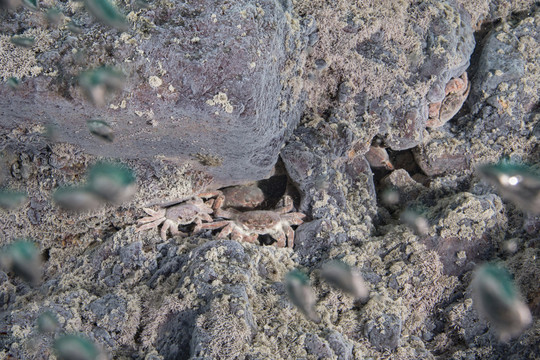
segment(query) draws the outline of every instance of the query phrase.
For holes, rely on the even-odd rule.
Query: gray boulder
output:
[[[173,1],[167,8],[157,3],[141,10],[128,6],[130,29],[123,33],[101,26],[81,8],[76,12],[67,4],[59,3],[60,10],[80,26],[81,33],[73,33],[64,25],[45,28],[39,25],[39,14],[22,11],[2,14],[1,32],[7,35],[21,34],[36,39],[31,49],[16,48],[6,37],[2,41],[8,52],[0,63],[0,77],[4,80],[0,85],[0,126],[8,130],[22,125],[55,124],[55,136],[57,140],[79,145],[91,154],[128,158],[149,158],[159,155],[180,163],[190,162],[214,176],[218,185],[223,185],[264,178],[270,173],[277,159],[279,150],[290,132],[299,121],[304,96],[298,75],[308,37],[287,3],[274,0],[264,0],[256,4],[250,1],[237,1],[225,4],[206,0],[190,2]],[[122,91],[115,92],[101,107],[95,106],[83,96],[79,83],[81,72],[102,66],[114,67],[126,76]],[[86,120],[100,117],[109,123],[115,135],[114,143],[103,142],[88,131]],[[14,90],[5,81],[12,77],[20,78],[20,87]]]

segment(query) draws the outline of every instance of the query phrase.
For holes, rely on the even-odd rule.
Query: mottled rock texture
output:
[[[538,138],[539,12],[533,1],[416,1],[282,0],[258,2],[236,1],[152,2],[148,8],[135,10],[135,4],[117,4],[128,9],[131,29],[123,35],[97,24],[75,1],[53,3],[83,27],[83,34],[70,34],[65,27],[45,27],[37,12],[24,9],[2,13],[2,48],[12,52],[0,59],[3,78],[16,75],[24,81],[15,93],[2,83],[0,142],[0,186],[27,191],[29,199],[19,208],[0,212],[0,246],[26,236],[35,239],[43,259],[42,282],[32,286],[7,269],[0,270],[0,358],[50,359],[52,342],[63,333],[82,333],[113,359],[411,359],[529,359],[538,355],[540,296],[536,283],[540,275],[538,221],[498,196],[494,188],[474,174],[474,164],[504,157],[539,164]],[[136,233],[136,221],[145,215],[141,208],[197,193],[215,178],[214,186],[266,177],[281,151],[274,178],[258,182],[265,195],[293,194],[296,209],[307,214],[304,224],[297,227],[294,250],[215,238],[217,231],[162,240],[156,229]],[[533,316],[533,323],[516,338],[501,344],[492,325],[480,316],[471,298],[470,283],[474,267],[488,260],[508,268]],[[105,204],[92,211],[73,213],[54,207],[51,193],[59,186],[84,183],[88,168],[100,158],[80,148],[80,144],[101,154],[135,158],[125,162],[136,172],[138,192],[122,205]],[[128,76],[124,91],[115,95],[107,108],[92,107],[75,84],[82,58],[91,66],[120,64]],[[428,103],[440,100],[445,83],[466,69],[472,84],[469,100],[457,115],[439,129],[424,129]],[[369,288],[369,298],[359,302],[320,279],[320,269],[326,259],[338,259],[358,269]],[[283,279],[295,267],[308,274],[321,323],[310,322],[288,299]],[[107,117],[119,135],[111,146],[89,135],[83,120],[99,115]],[[364,155],[371,145],[386,147],[396,170],[371,169]],[[60,130],[78,145],[51,141],[34,121],[66,123]],[[427,231],[419,235],[399,221],[401,212],[413,209],[425,218]],[[46,310],[56,315],[60,326],[53,334],[38,333],[35,320]],[[19,32],[36,37],[36,46],[26,50],[8,46],[9,35]],[[206,164],[202,171],[170,162],[179,148],[183,157]],[[386,188],[395,189],[399,202],[381,202]],[[207,147],[189,142],[204,134]],[[151,139],[135,147],[137,137]],[[272,209],[278,198],[264,204]]]
[[[441,101],[444,96],[444,87],[450,78],[461,75],[467,68],[475,45],[470,15],[453,1],[440,1],[388,3],[380,7],[374,7],[369,3],[355,3],[348,1],[337,1],[334,11],[327,11],[320,0],[309,3],[298,2],[298,13],[315,13],[318,26],[319,41],[313,45],[312,62],[307,62],[309,98],[308,106],[320,113],[335,105],[337,98],[341,103],[334,122],[347,124],[355,136],[354,141],[363,154],[367,151],[366,147],[374,136],[379,134],[392,149],[399,150],[411,148],[421,143],[427,118],[427,103]],[[324,59],[329,65],[321,70],[316,65],[317,59]]]
[[[286,3],[274,0],[225,2],[201,0],[188,2],[178,1],[157,1],[142,9],[131,3],[125,9],[130,23],[129,30],[122,33],[98,24],[84,9],[81,3],[59,2],[55,5],[68,17],[58,26],[46,27],[41,14],[21,9],[2,12],[2,48],[0,97],[1,101],[0,126],[11,129],[23,123],[28,125],[53,123],[57,125],[56,139],[78,145],[91,154],[129,158],[167,157],[180,163],[201,163],[220,185],[260,179],[270,174],[284,140],[299,121],[304,95],[299,77],[303,63],[307,35],[304,26]],[[83,95],[76,78],[84,71],[104,65],[116,67],[126,75],[125,87],[104,106],[96,108]],[[90,134],[86,126],[86,119],[101,118],[110,123],[116,135],[114,143],[103,143]],[[30,49],[19,49],[9,42],[10,36],[18,33],[35,38],[36,44]],[[22,85],[14,92],[4,81],[13,76],[21,79]],[[82,33],[72,33],[66,25],[69,20],[79,23]]]
[[[540,66],[537,60],[540,56],[538,45],[540,41],[540,15],[537,11],[522,19],[513,19],[495,27],[487,34],[479,51],[469,98],[467,102],[470,112],[457,117],[439,131],[432,131],[415,151],[417,162],[425,173],[432,176],[441,174],[474,169],[475,165],[496,161],[504,155],[515,161],[535,162],[538,156],[537,138],[534,134],[534,127],[540,119],[538,108],[540,95],[537,84],[540,78]],[[511,151],[505,150],[511,143]]]

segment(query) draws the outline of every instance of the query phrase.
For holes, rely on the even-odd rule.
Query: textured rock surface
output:
[[[344,103],[337,119],[349,125],[360,147],[364,148],[374,135],[380,134],[391,149],[400,150],[411,148],[421,143],[427,118],[427,103],[441,101],[444,96],[444,88],[449,79],[460,75],[467,69],[475,43],[469,15],[453,2],[430,1],[419,4],[412,2],[389,3],[377,8],[367,3],[352,3],[344,0],[336,2],[334,11],[327,11],[320,0],[298,5],[299,14],[316,12],[319,40],[313,47],[313,61],[323,59],[330,65],[321,70],[308,61],[307,66],[312,75],[308,84],[310,96],[309,106],[320,113],[332,106],[336,97]]]
[[[97,24],[80,6],[62,2],[57,4],[67,17],[81,26],[82,34],[72,34],[66,26],[44,28],[40,14],[23,10],[4,12],[2,16],[2,57],[0,76],[4,81],[0,88],[1,105],[0,126],[11,129],[20,124],[56,123],[58,140],[82,146],[87,151],[97,155],[130,158],[149,158],[160,155],[181,162],[201,162],[221,185],[259,179],[269,175],[287,135],[299,120],[304,95],[298,77],[303,61],[302,51],[308,41],[305,29],[284,2],[271,0],[254,3],[250,1],[220,2],[202,0],[194,2],[168,1],[152,2],[147,9],[136,9],[134,4],[127,7],[131,28],[121,34]],[[97,108],[84,98],[77,79],[81,72],[103,65],[116,66],[127,75],[124,90],[110,101],[110,107]],[[92,118],[103,118],[111,124],[116,136],[114,144],[103,143],[90,134],[85,121]],[[9,36],[18,33],[36,38],[36,45],[31,49],[20,49],[9,43]],[[5,80],[13,76],[23,79],[21,86],[15,91],[5,84]]]
[[[533,161],[536,153],[537,139],[533,133],[534,126],[538,123],[540,116],[537,108],[540,97],[537,84],[539,79],[540,69],[537,59],[540,55],[538,48],[540,40],[540,16],[537,10],[532,16],[519,20],[515,20],[496,27],[487,35],[481,50],[468,101],[471,112],[451,121],[450,126],[440,131],[432,131],[424,142],[415,152],[418,163],[424,172],[429,175],[437,175],[451,172],[474,169],[475,165],[487,162],[497,161],[502,155],[517,161]],[[512,144],[511,150],[506,152],[507,144]]]
[[[51,359],[53,341],[65,333],[81,333],[112,359],[384,359],[528,359],[538,355],[540,296],[536,282],[540,277],[538,220],[500,198],[493,187],[476,176],[471,165],[504,157],[539,164],[538,72],[538,8],[530,1],[364,2],[262,1],[263,14],[246,2],[191,2],[157,2],[128,16],[134,28],[125,35],[103,29],[73,2],[55,4],[86,29],[82,35],[69,34],[64,28],[44,27],[37,13],[25,9],[1,14],[6,34],[27,31],[38,39],[32,50],[19,49],[3,59],[2,72],[16,64],[24,77],[20,88],[6,97],[13,102],[0,110],[12,125],[0,127],[0,186],[27,191],[29,200],[16,210],[0,210],[0,246],[25,237],[36,239],[43,261],[42,282],[32,286],[5,268],[0,269],[0,359]],[[272,208],[285,191],[295,199],[295,207],[307,215],[304,224],[297,227],[294,250],[216,239],[216,231],[162,240],[156,229],[135,233],[137,219],[145,216],[142,208],[200,192],[213,181],[208,173],[163,159],[126,161],[137,174],[137,194],[121,205],[104,204],[94,210],[78,213],[63,211],[52,203],[52,193],[58,186],[84,184],[88,168],[101,158],[75,146],[45,138],[46,128],[19,119],[33,116],[41,122],[51,121],[36,106],[28,112],[16,111],[41,98],[42,109],[47,111],[61,95],[65,118],[91,108],[93,113],[116,114],[114,126],[135,126],[141,134],[170,132],[170,111],[219,111],[219,121],[270,115],[278,127],[266,128],[260,138],[276,137],[276,150],[295,123],[283,117],[304,111],[302,119],[281,151],[274,177],[257,183],[268,197],[261,206]],[[489,260],[508,268],[533,316],[533,323],[516,338],[501,344],[491,324],[480,316],[471,298],[470,283],[475,266]],[[126,58],[125,69],[137,69],[109,109],[91,107],[75,85],[76,56],[69,44],[86,52],[91,65]],[[477,43],[468,72],[472,85],[470,99],[457,116],[439,129],[424,129],[427,104],[440,98],[441,86],[468,63],[473,44],[473,28]],[[210,165],[222,156],[224,165],[205,169],[260,181],[267,173],[255,176],[254,167],[238,157],[248,155],[243,128],[239,138],[212,131],[212,146],[236,146],[237,153],[202,152],[196,158]],[[359,269],[369,289],[369,297],[359,302],[320,279],[321,265],[328,259],[338,259]],[[283,281],[286,274],[297,267],[308,274],[321,323],[310,322],[288,299]],[[363,155],[371,145],[386,146],[395,170],[371,169]],[[254,45],[276,52],[277,61],[261,54],[252,70],[240,63],[246,46]],[[400,215],[411,208],[426,219],[428,231],[419,235],[400,221]],[[35,322],[45,310],[56,315],[60,327],[52,333],[40,333]],[[208,34],[212,26],[225,26],[239,35],[211,48],[210,41],[224,34]],[[229,88],[204,91],[211,75],[226,82]],[[221,70],[194,67],[205,58],[223,61]],[[188,59],[163,46],[167,40],[197,57]],[[237,55],[232,63],[216,54],[227,45]],[[284,65],[279,63],[303,48],[308,43],[306,64],[301,55]],[[397,189],[398,202],[382,202],[387,188]],[[297,94],[301,106],[303,89],[307,90],[307,108],[295,108],[291,102]],[[63,70],[35,68],[53,59]],[[85,131],[72,137],[101,145]],[[174,73],[177,64],[193,70],[194,74]],[[224,103],[213,95],[225,92],[233,110]],[[158,76],[163,84],[153,88],[147,76]],[[239,99],[245,99],[244,114],[235,114]],[[260,106],[260,113],[247,114],[249,106]],[[284,97],[269,99],[278,87]],[[121,115],[137,110],[143,115],[130,117]],[[226,131],[238,131],[232,124],[222,124]],[[258,44],[258,37],[276,41]],[[144,146],[162,146],[157,140]],[[89,40],[96,44],[88,51]]]

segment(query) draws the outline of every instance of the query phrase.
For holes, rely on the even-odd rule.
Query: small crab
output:
[[[142,208],[150,216],[142,218],[136,222],[142,225],[137,228],[136,232],[144,230],[156,228],[163,223],[160,233],[163,240],[166,240],[168,230],[173,235],[188,236],[177,228],[181,225],[186,225],[195,223],[195,228],[198,232],[198,227],[202,226],[202,220],[210,222],[214,219],[209,215],[213,213],[212,207],[204,202],[203,198],[214,196],[219,193],[205,193],[185,199],[179,204],[173,206],[165,207],[156,211],[149,208]]]
[[[470,87],[466,71],[458,78],[453,78],[446,84],[445,91],[445,97],[442,102],[432,103],[429,106],[429,118],[426,125],[429,127],[436,128],[440,127],[455,116],[461,108],[469,93]]]
[[[369,163],[372,168],[384,168],[388,170],[394,170],[394,166],[390,161],[389,156],[387,152],[384,147],[376,146],[370,146],[369,151],[364,155],[366,159]]]
[[[224,228],[218,233],[218,238],[225,238],[230,234],[232,239],[240,241],[244,241],[252,243],[256,241],[259,235],[268,234],[277,240],[276,246],[281,247],[287,246],[291,248],[294,246],[294,231],[291,226],[302,224],[305,214],[298,212],[290,212],[293,208],[293,201],[289,196],[285,196],[283,206],[274,210],[257,210],[241,212],[233,209],[223,210],[220,208],[216,209],[215,214],[229,220],[216,221],[209,223],[202,224],[198,229],[215,229]]]
[[[266,200],[263,191],[255,184],[250,185],[245,185],[226,188],[221,190],[222,195],[218,195],[214,208],[221,208],[219,207],[242,209],[244,210],[257,208],[259,206]]]

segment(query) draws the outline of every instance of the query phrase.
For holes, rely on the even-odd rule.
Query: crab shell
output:
[[[305,214],[298,212],[289,212],[293,206],[291,197],[285,197],[284,206],[273,211],[269,210],[258,210],[242,212],[231,210],[224,210],[218,209],[214,212],[217,216],[229,219],[210,223],[202,224],[198,229],[216,229],[223,228],[217,236],[221,239],[231,234],[231,238],[240,241],[255,242],[259,235],[268,234],[277,240],[276,246],[281,247],[287,246],[291,248],[294,246],[294,231],[290,226],[302,224]]]
[[[201,225],[203,220],[210,222],[213,220],[210,215],[214,210],[200,198],[195,198],[187,202],[156,211],[148,208],[143,209],[149,216],[138,220],[138,223],[142,225],[136,230],[138,232],[143,230],[155,228],[163,223],[160,233],[163,240],[166,240],[168,230],[170,230],[171,234],[184,236],[188,235],[178,229],[178,225],[187,225],[192,223],[196,223],[196,229]]]

